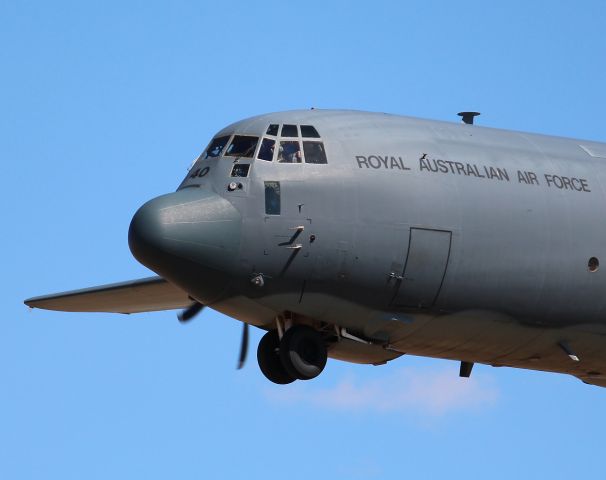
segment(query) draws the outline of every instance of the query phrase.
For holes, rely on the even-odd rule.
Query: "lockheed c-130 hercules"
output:
[[[256,351],[260,367],[267,379],[280,384],[314,378],[323,370],[328,357],[362,364],[382,364],[406,353],[460,361],[459,375],[468,378],[475,363],[572,374],[587,383],[606,387],[606,274],[599,265],[606,256],[606,223],[602,221],[606,199],[606,144],[473,126],[474,112],[462,112],[463,124],[442,122],[375,113],[311,109],[261,115],[232,124],[219,132],[191,167],[177,191],[148,201],[135,214],[129,228],[129,246],[135,258],[159,276],[29,299],[24,302],[31,307],[65,311],[130,313],[183,308],[179,318],[186,322],[206,305],[244,323],[240,366],[246,355],[249,324],[267,330]]]

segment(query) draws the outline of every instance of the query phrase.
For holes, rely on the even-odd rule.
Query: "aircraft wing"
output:
[[[601,387],[606,387],[606,378],[604,375],[590,376],[583,376],[577,375],[577,379],[578,378],[582,381],[587,384],[593,385]]]
[[[192,302],[187,293],[174,286],[161,277],[156,276],[124,282],[104,285],[31,298],[24,301],[28,307],[52,310],[78,312],[107,312],[128,314],[133,313],[183,308],[189,306]]]

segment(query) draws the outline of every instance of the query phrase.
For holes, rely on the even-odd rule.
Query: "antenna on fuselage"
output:
[[[479,116],[481,112],[475,112],[463,111],[465,112],[460,112],[456,115],[462,117],[462,122],[465,124],[473,125],[474,123],[474,117]]]

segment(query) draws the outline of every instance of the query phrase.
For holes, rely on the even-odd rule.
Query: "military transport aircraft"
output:
[[[159,276],[28,299],[27,306],[62,311],[131,313],[181,308],[180,321],[188,321],[206,305],[244,323],[240,367],[246,355],[249,324],[267,330],[256,351],[260,368],[269,380],[281,384],[314,378],[323,370],[328,357],[356,363],[380,365],[405,353],[461,361],[459,375],[468,378],[475,363],[573,374],[587,383],[606,387],[606,272],[599,269],[606,256],[606,225],[603,219],[606,202],[606,144],[473,126],[474,112],[462,112],[463,123],[447,123],[376,113],[311,109],[262,115],[237,122],[218,132],[190,169],[176,191],[148,201],[135,214],[129,228],[129,245],[134,257]]]

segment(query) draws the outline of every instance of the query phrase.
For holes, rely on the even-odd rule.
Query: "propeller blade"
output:
[[[177,314],[178,319],[182,324],[190,320],[198,314],[204,307],[204,305],[198,302],[195,302],[187,308],[183,310]]]
[[[246,359],[248,347],[248,324],[243,322],[243,328],[241,345],[239,359],[237,369],[241,369],[244,365]]]

